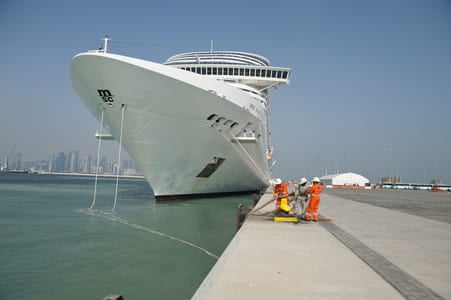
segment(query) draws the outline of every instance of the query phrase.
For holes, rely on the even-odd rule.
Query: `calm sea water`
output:
[[[159,204],[154,203],[152,191],[144,180],[134,179],[120,179],[116,214],[111,213],[114,200],[115,179],[99,179],[95,210],[87,210],[92,201],[94,182],[93,177],[80,177],[30,174],[10,174],[0,173],[0,299],[101,299],[110,294],[122,294],[126,300],[137,299],[189,299],[235,234],[237,204],[252,205],[253,195],[193,200]]]

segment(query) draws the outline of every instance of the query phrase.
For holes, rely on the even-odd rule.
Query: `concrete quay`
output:
[[[281,223],[272,221],[270,211],[274,209],[274,202],[261,209],[257,210],[272,197],[270,188],[258,202],[253,214],[249,216],[191,299],[451,299],[451,194],[432,193],[420,191],[370,190],[326,190],[322,193],[320,208],[320,222]]]

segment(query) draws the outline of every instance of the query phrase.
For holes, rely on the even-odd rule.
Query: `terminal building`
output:
[[[361,175],[354,173],[342,173],[340,174],[333,174],[320,177],[320,181],[328,188],[353,188],[362,189],[367,187],[370,188],[370,183],[368,179]]]

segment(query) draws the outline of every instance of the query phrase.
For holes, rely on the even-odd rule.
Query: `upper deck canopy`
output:
[[[269,66],[269,60],[262,56],[254,54],[244,52],[228,51],[214,51],[210,52],[192,52],[179,54],[168,58],[164,64],[167,65],[192,64],[217,64],[240,65],[267,66]]]
[[[288,83],[291,71],[289,68],[273,67],[269,66],[269,60],[259,55],[244,52],[226,51],[213,51],[211,52],[193,52],[180,54],[170,57],[164,64],[202,75],[213,76],[219,79],[235,82],[248,85],[262,91],[275,86]]]

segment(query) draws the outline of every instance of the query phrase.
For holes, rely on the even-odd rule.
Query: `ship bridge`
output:
[[[269,60],[262,56],[250,53],[231,51],[213,51],[209,52],[192,52],[179,54],[169,58],[164,64],[202,75],[209,76],[229,82],[244,84],[253,87],[264,93],[268,88],[288,83],[291,73],[291,69],[287,68],[269,66]]]

